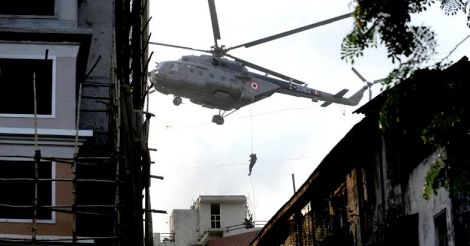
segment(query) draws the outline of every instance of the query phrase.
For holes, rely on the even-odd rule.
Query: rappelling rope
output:
[[[252,211],[253,217],[253,221],[257,220],[256,219],[256,204],[254,188],[252,177],[253,176],[249,175],[252,192],[252,201],[253,213]],[[252,110],[250,114],[251,134],[251,153],[253,154],[254,149],[253,130],[253,114]]]
[[[252,201],[253,213],[252,211],[253,217],[253,221],[256,221],[256,203],[255,196],[254,187],[252,179],[252,176],[249,176],[250,178],[251,187],[252,191],[252,197],[253,197]]]
[[[253,112],[251,111],[250,115],[251,131],[251,153],[253,153]]]

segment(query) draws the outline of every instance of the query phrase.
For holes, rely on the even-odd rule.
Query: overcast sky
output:
[[[192,104],[186,98],[178,108],[172,104],[173,97],[156,92],[150,95],[150,110],[157,116],[152,119],[149,147],[158,149],[157,153],[152,153],[153,165],[152,174],[165,176],[165,181],[153,180],[151,190],[153,208],[167,210],[167,215],[154,214],[154,232],[169,232],[167,221],[173,209],[188,208],[199,195],[246,195],[249,200],[249,207],[257,221],[267,221],[293,194],[291,174],[295,175],[297,189],[301,186],[323,158],[362,116],[352,113],[357,107],[333,105],[323,108],[310,100],[278,94],[243,108],[225,119],[225,124],[221,126],[211,123],[211,117],[218,112]],[[246,49],[242,48],[229,52],[235,56],[306,82],[313,88],[334,94],[344,88],[350,89],[349,96],[364,85],[351,70],[351,65],[340,59],[340,45],[343,38],[352,28],[352,18]],[[219,43],[229,47],[347,13],[353,11],[349,0],[327,1],[297,0],[290,1],[264,0],[215,0],[222,39]],[[150,7],[152,41],[208,49],[213,45],[213,39],[207,0],[151,0]],[[454,46],[470,33],[465,24],[466,17],[462,15],[447,17],[437,8],[413,19],[418,23],[431,24],[438,34],[439,48],[435,60],[445,57]],[[386,57],[386,51],[382,48],[366,51],[364,57],[357,60],[354,66],[368,81],[385,77],[394,66]],[[177,60],[183,55],[201,55],[191,51],[151,45],[150,50],[154,52],[152,63],[170,60]],[[470,52],[470,41],[463,44],[451,58],[457,59]],[[249,156],[253,151],[258,157],[252,176],[248,176]],[[380,86],[375,86],[373,96],[380,92]],[[367,91],[360,105],[368,101]]]

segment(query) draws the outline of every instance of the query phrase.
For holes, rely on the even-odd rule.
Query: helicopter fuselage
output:
[[[194,103],[209,108],[215,108],[227,111],[234,109],[238,109],[270,95],[280,88],[278,85],[266,82],[261,79],[253,77],[242,65],[223,59],[217,60],[218,64],[213,64],[212,57],[208,56],[192,57],[185,57],[178,61],[169,61],[160,63],[152,73],[151,79],[156,90],[162,93],[188,98]]]
[[[326,101],[322,106],[327,106],[331,103],[337,103],[349,105],[356,105],[359,101],[366,87],[363,88],[350,98],[344,98],[342,97],[348,90],[343,90],[334,95],[307,87],[307,86],[287,81],[281,80],[265,75],[249,72],[242,64],[226,59],[203,55],[201,56],[185,56],[181,59],[177,61],[167,61],[159,63],[156,69],[151,72],[150,79],[156,90],[164,94],[172,94],[178,97],[189,98],[191,102],[209,108],[214,108],[226,111],[237,109],[270,96],[274,93],[277,92],[294,96],[310,98],[314,101]]]

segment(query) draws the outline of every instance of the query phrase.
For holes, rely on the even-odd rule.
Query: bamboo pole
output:
[[[33,101],[34,107],[34,125],[35,143],[34,166],[34,188],[33,207],[32,230],[32,242],[33,246],[37,245],[36,244],[37,228],[38,198],[38,184],[37,179],[39,178],[38,175],[38,163],[40,160],[41,153],[38,147],[38,142],[37,119],[37,102],[36,79],[36,74],[37,73],[33,72],[33,97],[34,103]]]
[[[72,182],[86,182],[107,183],[111,183],[113,184],[117,182],[114,180],[110,180],[90,179],[79,179],[73,180],[75,179],[57,178],[40,178],[36,179],[32,178],[0,178],[0,182],[10,183],[14,183],[16,182],[20,183],[33,182]]]
[[[120,103],[121,97],[120,86],[119,82],[115,77],[113,103],[115,115],[114,113],[114,120],[116,129],[115,136],[115,152],[120,154],[121,150],[120,148],[121,144],[121,112]],[[114,229],[114,233],[118,240],[114,240],[114,245],[119,246],[120,244],[119,236],[120,234],[120,223],[121,221],[119,203],[120,205],[120,170],[121,160],[117,159],[115,163],[115,170],[116,168],[115,177],[116,186],[115,189],[115,210]]]
[[[79,132],[80,112],[81,104],[82,88],[82,84],[80,81],[79,85],[78,100],[76,108],[75,140],[74,151],[74,157],[72,165],[72,192],[73,198],[72,215],[73,219],[72,226],[72,245],[75,246],[77,242],[77,214],[75,213],[77,208],[77,173],[76,169],[77,167],[76,163],[76,159],[78,155],[78,138]]]

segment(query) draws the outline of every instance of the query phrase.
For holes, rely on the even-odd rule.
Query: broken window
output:
[[[22,59],[0,58],[0,114],[24,114],[29,115],[34,114],[34,100],[33,77],[33,73],[35,73],[37,106],[37,114],[44,115],[52,115],[52,105],[53,90],[52,73],[53,61],[40,59]]]
[[[346,183],[343,183],[339,186],[338,186],[329,199],[328,210],[329,211],[330,223],[329,225],[330,229],[333,233],[337,233],[341,231],[346,227],[348,227],[348,220],[354,217],[353,211],[347,211],[348,201],[347,193],[346,188]],[[349,214],[349,219],[347,218]]]
[[[40,0],[42,1],[34,0],[13,0],[15,1],[8,0],[0,1],[0,15],[23,15],[46,16],[55,16],[55,0]]]
[[[311,202],[309,202],[301,209],[300,213],[302,214],[301,225],[301,236],[300,234],[301,239],[300,240],[304,243],[301,245],[313,245],[314,240],[313,227],[313,220]]]
[[[448,237],[446,212],[446,208],[434,216],[435,233],[436,237],[436,246],[448,246]]]
[[[220,228],[220,204],[212,204],[210,205],[211,213],[211,228]]]
[[[33,180],[35,175],[35,165],[34,161],[14,161],[0,160],[0,205],[0,219],[9,219],[32,220],[34,212],[32,206],[34,203],[35,185]],[[50,208],[45,208],[40,206],[52,206],[52,181],[38,181],[38,191],[37,196],[39,208],[37,211],[37,219],[44,220],[52,220],[52,212]],[[52,179],[52,166],[51,162],[42,162],[38,164],[38,177],[41,179]]]

